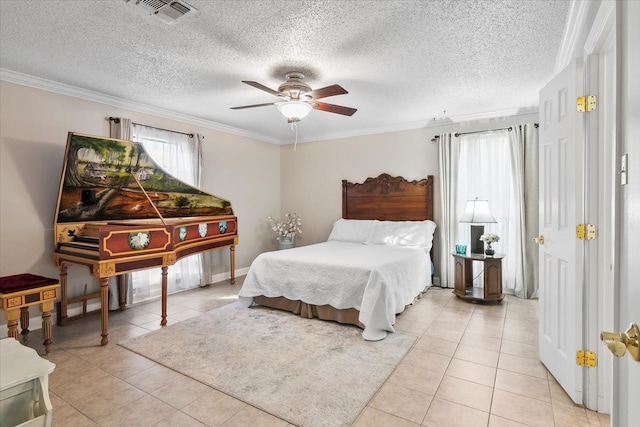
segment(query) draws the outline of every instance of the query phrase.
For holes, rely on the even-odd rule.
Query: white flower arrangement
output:
[[[297,233],[302,233],[301,227],[302,223],[300,216],[295,212],[293,214],[287,213],[285,215],[286,220],[283,222],[279,222],[271,217],[267,217],[272,230],[276,232],[277,238],[279,239],[283,237],[293,238]]]
[[[486,233],[488,234],[482,234],[479,239],[480,240],[490,245],[493,243],[497,242],[501,239],[500,238],[497,234]]]

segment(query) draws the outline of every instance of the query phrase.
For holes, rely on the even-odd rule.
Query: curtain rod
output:
[[[475,131],[469,132],[455,133],[454,136],[457,137],[464,135],[472,134],[483,133],[506,130],[509,131],[510,131],[514,128],[510,126],[511,127],[506,128],[502,128],[489,130]]]
[[[193,133],[189,133],[162,128],[151,126],[144,124],[136,123],[132,122],[132,126],[133,125],[143,126],[159,130],[167,131],[180,134],[186,135],[191,138],[194,138],[194,134]],[[109,121],[112,121],[117,124],[120,123],[120,118],[114,117],[109,117]]]
[[[457,137],[463,135],[490,132],[504,130],[511,131],[512,127],[511,126],[507,128],[492,129],[490,130],[475,131],[471,132],[455,133],[454,136]],[[439,139],[440,135],[435,135],[433,139],[430,141],[435,141]],[[539,127],[539,123],[534,123],[534,127],[537,128]]]

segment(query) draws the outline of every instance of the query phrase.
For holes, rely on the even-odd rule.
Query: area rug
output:
[[[405,355],[416,338],[398,333],[391,333],[383,341],[371,342],[363,340],[360,328],[317,319],[306,319],[290,313],[263,307],[248,308],[236,302],[211,311],[199,316],[120,343],[124,347],[141,355],[298,426],[347,426],[351,424]]]

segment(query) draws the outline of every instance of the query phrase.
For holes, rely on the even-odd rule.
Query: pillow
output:
[[[360,243],[365,243],[365,242],[379,221],[375,220],[363,220],[339,219],[334,224],[331,232],[327,241],[338,241]]]
[[[369,244],[383,244],[400,246],[421,248],[428,252],[431,250],[433,239],[433,234],[436,228],[436,224],[432,221],[427,220],[423,221],[380,221],[364,243]]]

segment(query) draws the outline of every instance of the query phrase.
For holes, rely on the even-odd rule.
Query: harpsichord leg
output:
[[[126,307],[127,285],[126,276],[124,275],[119,275],[118,277],[117,275],[117,280],[119,288],[119,307],[120,311],[124,311]]]
[[[231,245],[230,248],[230,282],[231,284],[235,284],[235,245]]]
[[[108,281],[109,277],[101,277],[100,280],[100,290],[101,312],[101,316],[102,330],[101,334],[102,338],[101,341],[101,345],[105,346],[108,342]]]
[[[58,321],[58,325],[65,325],[68,323],[67,308],[67,281],[68,267],[63,261],[60,265],[60,290],[61,294],[60,311]]]
[[[162,270],[162,297],[161,295],[162,303],[162,312],[161,325],[163,326],[167,324],[167,295],[168,287],[167,285],[168,267],[163,265]]]

